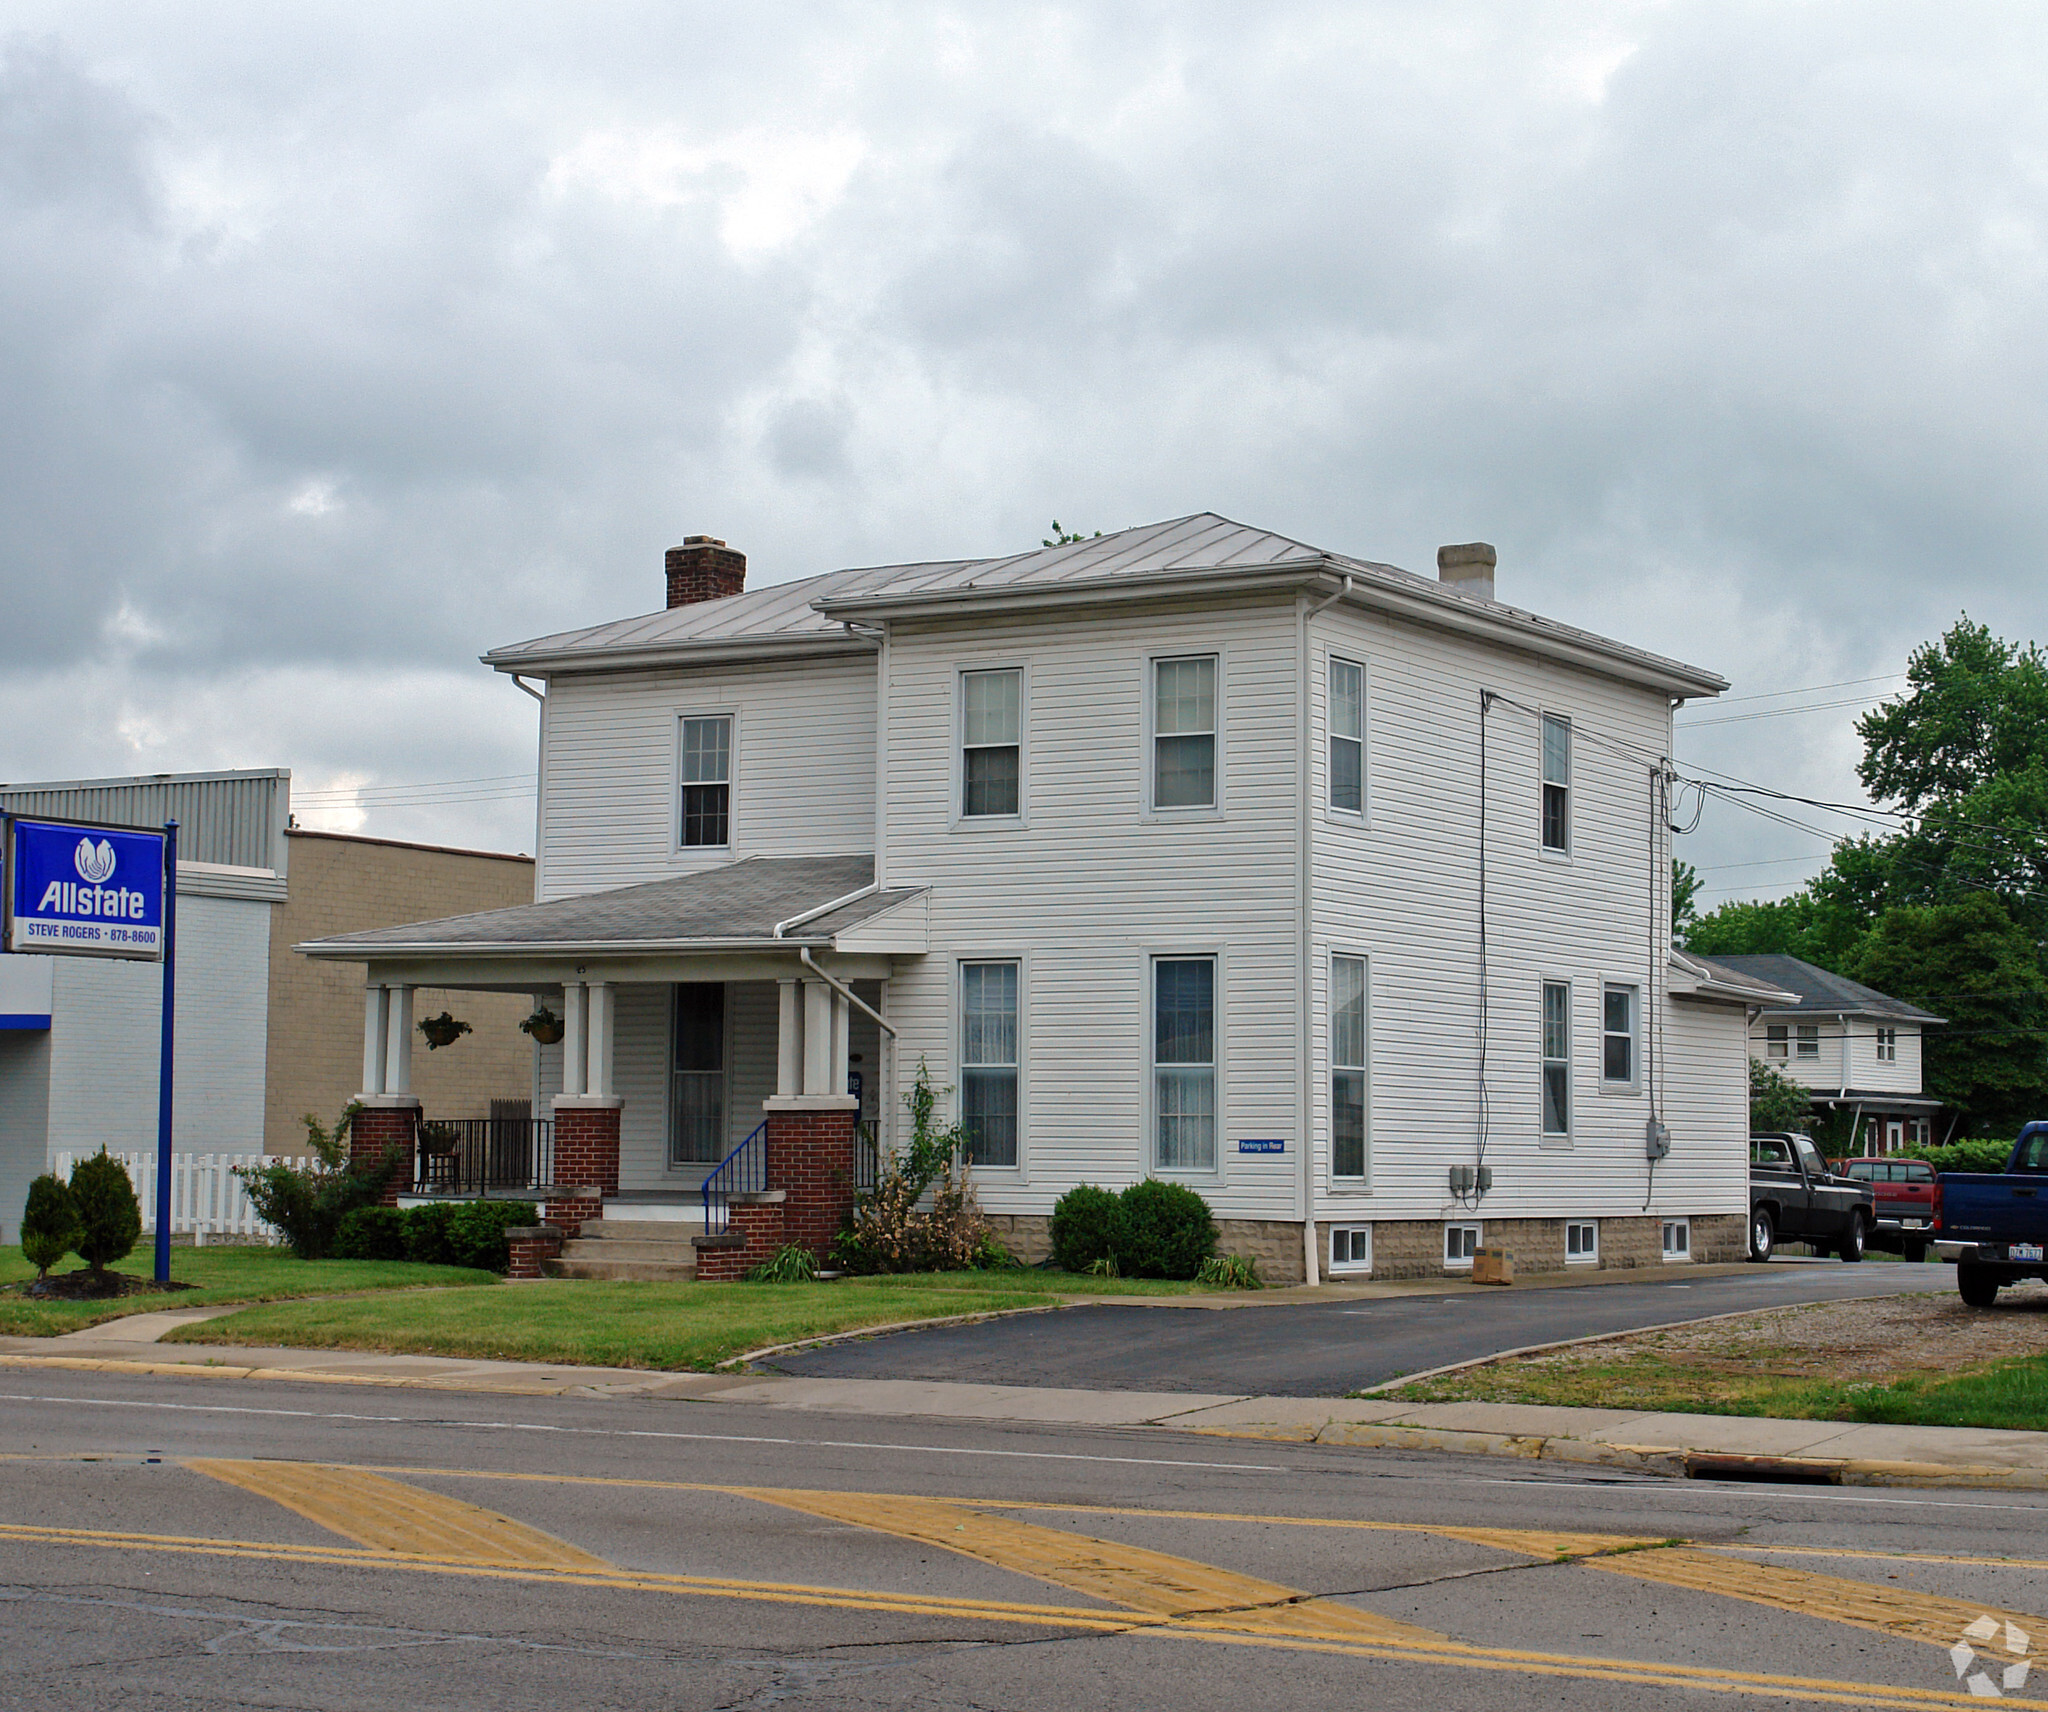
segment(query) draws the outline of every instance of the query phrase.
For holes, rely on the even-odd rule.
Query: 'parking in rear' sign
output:
[[[144,960],[160,960],[163,946],[164,835],[160,832],[12,818],[6,823],[6,950],[17,953],[80,954]]]

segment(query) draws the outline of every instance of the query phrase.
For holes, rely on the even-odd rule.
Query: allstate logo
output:
[[[1962,1629],[1963,1638],[1949,1652],[1956,1676],[1972,1696],[1992,1699],[2024,1688],[2031,1669],[2030,1636],[2010,1621],[1986,1613]],[[1973,1640],[1989,1654],[1994,1641],[2007,1658],[1981,1655],[1969,1644]]]
[[[74,853],[74,864],[82,880],[91,885],[100,885],[113,875],[116,865],[116,856],[110,841],[103,838],[95,844],[89,837],[81,837]]]

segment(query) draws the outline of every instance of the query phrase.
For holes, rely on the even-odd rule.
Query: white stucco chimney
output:
[[[1495,548],[1487,542],[1440,546],[1437,552],[1439,581],[1454,591],[1470,597],[1490,602],[1495,601],[1495,573],[1497,557]]]

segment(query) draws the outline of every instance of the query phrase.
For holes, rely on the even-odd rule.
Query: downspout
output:
[[[896,1029],[877,1011],[865,1003],[849,988],[823,969],[812,957],[808,947],[799,947],[800,961],[812,971],[830,988],[873,1021],[893,1039],[898,1035]]]
[[[541,897],[544,871],[544,847],[543,838],[547,743],[547,695],[527,683],[519,673],[512,673],[511,680],[518,689],[532,697],[540,705],[536,755],[536,790],[534,856],[534,895],[537,901]],[[531,1054],[530,1089],[530,1110],[541,1111],[541,1054],[537,1047]],[[532,996],[535,1009],[541,1009],[541,995],[537,990]]]
[[[1351,592],[1353,577],[1346,571],[1338,589],[1311,608],[1305,594],[1297,597],[1297,655],[1299,684],[1298,807],[1298,875],[1300,970],[1299,1009],[1301,1020],[1298,1134],[1301,1138],[1301,1196],[1305,1285],[1313,1287],[1320,1284],[1320,1261],[1314,1212],[1315,1174],[1312,1122],[1314,1109],[1313,956],[1313,772],[1311,748],[1312,714],[1312,671],[1309,650],[1309,621]]]

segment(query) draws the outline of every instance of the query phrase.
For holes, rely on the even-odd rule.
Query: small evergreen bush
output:
[[[1126,1189],[1120,1198],[1126,1226],[1125,1246],[1117,1253],[1126,1276],[1188,1280],[1197,1276],[1203,1263],[1215,1253],[1217,1232],[1207,1201],[1187,1186],[1149,1178]]]
[[[77,1203],[65,1181],[47,1172],[31,1181],[20,1224],[20,1245],[25,1259],[38,1268],[38,1282],[47,1277],[49,1269],[77,1246],[83,1235]]]
[[[406,1214],[397,1208],[379,1205],[356,1208],[343,1215],[338,1223],[331,1251],[334,1258],[383,1261],[404,1260],[406,1251]]]
[[[74,1163],[68,1188],[75,1203],[81,1232],[73,1246],[96,1274],[132,1252],[142,1230],[139,1203],[125,1167],[109,1155],[103,1146],[98,1154]]]
[[[1056,1204],[1050,1220],[1050,1238],[1054,1260],[1062,1270],[1087,1274],[1096,1261],[1115,1258],[1126,1241],[1124,1208],[1116,1193],[1084,1183],[1066,1192]]]
[[[461,1203],[437,1201],[410,1208],[405,1215],[405,1259],[415,1263],[445,1265],[459,1264],[451,1227]]]
[[[507,1230],[533,1227],[538,1221],[538,1211],[531,1202],[498,1200],[459,1203],[446,1223],[446,1242],[455,1264],[504,1273],[510,1264]],[[414,1208],[407,1217],[416,1217],[427,1208]]]

